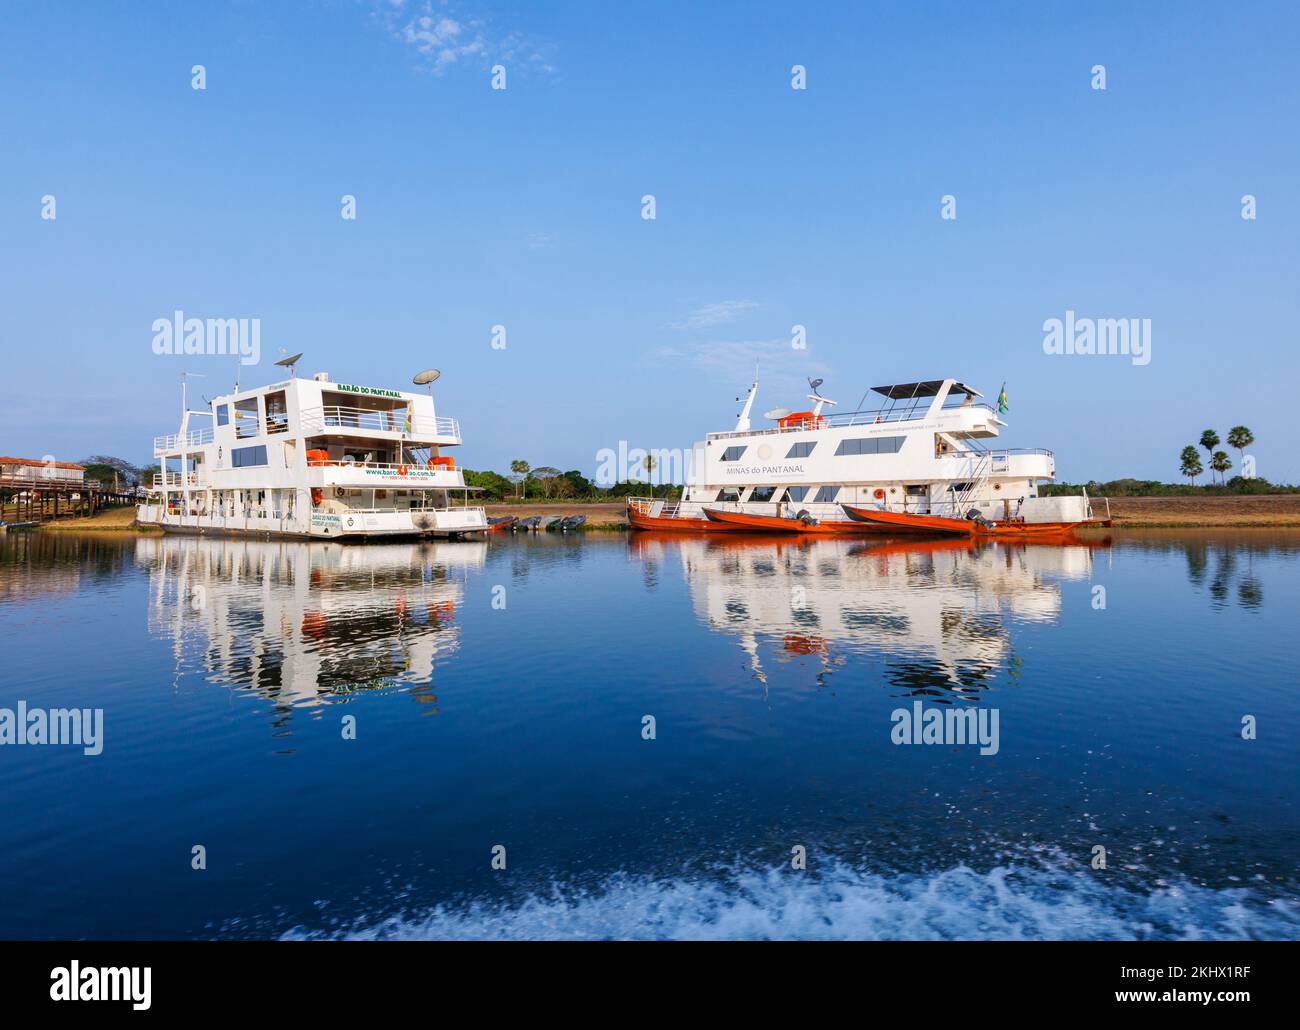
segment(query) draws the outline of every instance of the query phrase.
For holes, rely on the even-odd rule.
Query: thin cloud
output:
[[[693,312],[684,320],[671,324],[671,328],[682,330],[699,330],[731,322],[760,307],[756,302],[748,300],[725,300],[704,305]]]
[[[459,14],[446,0],[436,3],[432,0],[370,0],[372,15],[388,33],[413,49],[428,65],[433,74],[441,75],[450,68],[463,62],[472,61],[483,67],[501,62],[509,68],[520,68],[549,73],[555,69],[540,49],[518,32],[496,33],[485,19]]]
[[[757,366],[761,395],[794,401],[808,393],[808,378],[831,378],[832,368],[810,357],[807,350],[793,348],[788,337],[768,340],[713,340],[688,345],[676,344],[656,348],[646,355],[646,363],[661,367],[690,368],[728,386],[738,389],[751,382]]]

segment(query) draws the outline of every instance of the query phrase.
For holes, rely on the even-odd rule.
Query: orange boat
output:
[[[1068,533],[1078,526],[1090,524],[1103,525],[1105,520],[1097,519],[1068,522],[1050,522],[1030,523],[1016,519],[993,522],[974,519],[962,519],[917,513],[897,512],[865,508],[844,504],[842,508],[850,518],[859,522],[884,526],[900,532],[949,534],[963,536],[1047,536]]]
[[[732,511],[726,511],[705,507],[704,512],[708,519],[715,523],[748,531],[770,531],[808,535],[847,535],[858,536],[879,531],[876,526],[845,520],[818,520],[807,517],[788,518],[774,515],[758,515]]]
[[[629,500],[627,510],[629,524],[632,529],[695,533],[702,532],[725,532],[738,531],[742,528],[713,522],[706,518],[671,515],[649,515],[650,505],[647,501]]]

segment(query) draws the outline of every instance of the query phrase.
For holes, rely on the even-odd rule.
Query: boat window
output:
[[[721,458],[722,461],[738,461],[747,449],[747,446],[734,446],[726,449]]]
[[[972,484],[968,482],[965,483],[952,483],[947,488],[949,492],[965,492],[971,490]]]
[[[738,502],[740,495],[738,490],[729,488],[721,490],[718,496],[717,500],[721,502]]]
[[[238,468],[243,467],[262,466],[267,465],[267,449],[265,445],[246,447],[232,449],[232,467]]]
[[[229,424],[229,405],[223,404],[216,407],[216,424],[219,426],[224,426]]]
[[[809,456],[816,445],[815,441],[813,442],[803,442],[793,444],[787,455],[787,459],[800,458],[804,458]]]
[[[265,400],[267,429],[268,433],[279,433],[287,431],[289,427],[285,391],[280,391],[266,395]]]
[[[905,437],[877,437],[846,439],[841,441],[836,451],[836,456],[898,453],[901,449]]]
[[[755,502],[767,502],[772,501],[778,488],[770,485],[765,487],[757,487],[753,489],[748,500]]]
[[[815,503],[833,503],[836,499],[839,493],[840,487],[822,486],[818,490],[814,500]]]
[[[235,430],[237,438],[245,438],[257,436],[259,432],[258,400],[257,396],[234,402]]]
[[[809,488],[805,486],[792,486],[788,488],[788,498],[791,502],[798,503],[802,503],[806,496]]]

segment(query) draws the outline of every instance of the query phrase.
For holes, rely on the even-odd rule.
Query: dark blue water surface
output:
[[[103,708],[104,753],[88,757],[76,746],[0,745],[0,937],[1297,937],[1300,532],[1148,532],[1064,547],[604,535],[364,546],[50,533],[0,537],[0,707]],[[999,752],[962,744],[894,745],[891,712],[922,705],[997,710]],[[206,848],[206,869],[192,869],[194,846]],[[795,847],[806,848],[807,869],[791,868]],[[1243,717],[1254,716],[1257,739],[1243,739]],[[494,846],[505,847],[506,869],[492,868]]]

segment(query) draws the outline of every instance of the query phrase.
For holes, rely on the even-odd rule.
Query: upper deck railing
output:
[[[458,443],[462,440],[457,419],[449,417],[436,417],[412,416],[408,419],[406,409],[378,410],[330,405],[304,409],[301,418],[303,433],[315,433],[353,429],[399,433],[417,437],[425,436],[451,439]]]
[[[870,410],[820,416],[790,425],[744,431],[727,431],[706,434],[709,439],[719,439],[813,431],[818,429],[919,421],[927,416],[928,408],[905,407],[896,406]],[[996,411],[988,404],[943,406],[938,414],[949,414],[960,411],[981,411],[996,419]]]
[[[179,433],[160,436],[154,438],[154,452],[179,450],[183,447],[187,449],[214,442],[214,430],[210,427],[197,430],[193,430],[186,434]]]

